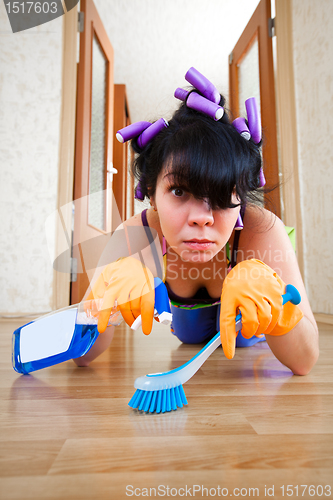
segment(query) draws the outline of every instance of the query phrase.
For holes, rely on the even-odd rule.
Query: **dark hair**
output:
[[[199,199],[207,199],[213,209],[221,209],[237,206],[231,203],[231,198],[234,188],[241,204],[245,204],[248,200],[257,201],[261,198],[259,184],[259,175],[262,164],[260,145],[255,144],[252,140],[246,140],[237,132],[231,123],[226,111],[220,120],[216,121],[200,112],[190,109],[183,102],[169,122],[169,126],[162,130],[142,151],[138,146],[136,140],[132,140],[132,148],[138,154],[132,166],[132,171],[136,178],[140,180],[141,193],[148,197],[154,195],[158,177],[164,166],[173,173],[173,179],[175,184]],[[226,100],[221,96],[220,106],[224,106]]]

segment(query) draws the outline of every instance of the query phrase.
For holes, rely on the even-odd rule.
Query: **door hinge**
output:
[[[269,37],[274,38],[272,37],[276,36],[275,27],[275,18],[269,18],[268,21],[268,25]]]
[[[70,261],[71,273],[71,282],[76,282],[77,280],[77,258],[72,258],[72,256]]]
[[[229,55],[229,65],[231,65],[233,61],[233,53],[232,51]]]
[[[78,13],[78,32],[83,32],[84,30],[84,12],[80,11]]]

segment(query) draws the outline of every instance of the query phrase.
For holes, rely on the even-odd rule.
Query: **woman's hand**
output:
[[[126,323],[131,326],[136,318],[141,314],[142,320],[142,330],[147,335],[151,332],[154,314],[154,278],[150,270],[143,265],[140,261],[132,257],[126,257],[106,266],[94,285],[85,302],[85,309],[89,308],[90,314],[98,317],[98,330],[101,334],[107,327],[111,311],[116,303]]]
[[[250,338],[254,335],[259,336],[263,334],[277,336],[287,333],[302,319],[303,313],[298,307],[289,302],[282,306],[282,296],[285,291],[285,284],[275,271],[259,260],[252,259],[243,261],[234,267],[227,276],[223,285],[221,299],[220,328],[222,348],[227,358],[232,359],[235,353],[236,336],[235,321],[238,307],[242,315],[242,325],[241,334],[246,338]]]

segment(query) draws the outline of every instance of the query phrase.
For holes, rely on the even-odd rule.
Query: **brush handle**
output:
[[[187,362],[179,367],[170,371],[163,373],[150,374],[136,379],[134,386],[137,389],[148,391],[153,391],[167,389],[186,383],[198,370],[207,359],[221,344],[221,337],[219,331],[196,355]],[[291,285],[286,285],[286,293],[282,295],[282,301],[283,305],[289,301],[296,305],[300,302],[301,298],[297,289]],[[235,317],[235,323],[236,331],[240,331],[242,326],[241,319],[241,312]]]
[[[285,292],[282,296],[282,305],[285,305],[289,300],[292,304],[297,305],[300,303],[301,299],[300,293],[299,292],[293,285],[289,284],[287,286],[286,284]],[[242,324],[241,322],[242,316],[240,311],[239,313],[236,317],[235,322],[236,320],[236,331],[237,331],[241,330]],[[241,327],[237,328],[237,326],[239,323]]]
[[[206,345],[203,349],[187,362],[176,369],[163,373],[150,374],[136,379],[134,386],[137,389],[148,391],[167,389],[181,385],[188,381],[198,370],[207,359],[221,344],[221,337],[219,331]],[[239,314],[236,318],[236,331],[241,330],[241,315]]]

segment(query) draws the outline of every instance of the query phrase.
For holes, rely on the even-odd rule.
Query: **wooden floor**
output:
[[[71,361],[24,376],[18,374],[11,368],[11,332],[28,321],[9,321],[0,323],[0,391],[1,395],[0,476],[0,499],[78,499],[175,498],[222,498],[228,496],[247,498],[283,498],[288,496],[313,499],[333,497],[333,326],[320,325],[321,357],[311,374],[305,377],[294,376],[274,358],[265,342],[250,348],[237,350],[235,358],[231,362],[223,356],[221,348],[216,350],[192,379],[184,387],[189,403],[187,407],[165,414],[146,414],[130,409],[127,404],[134,392],[133,383],[138,376],[177,367],[198,352],[199,346],[183,346],[169,332],[168,327],[155,324],[153,333],[148,337],[120,326],[110,349],[88,368],[78,368]]]

